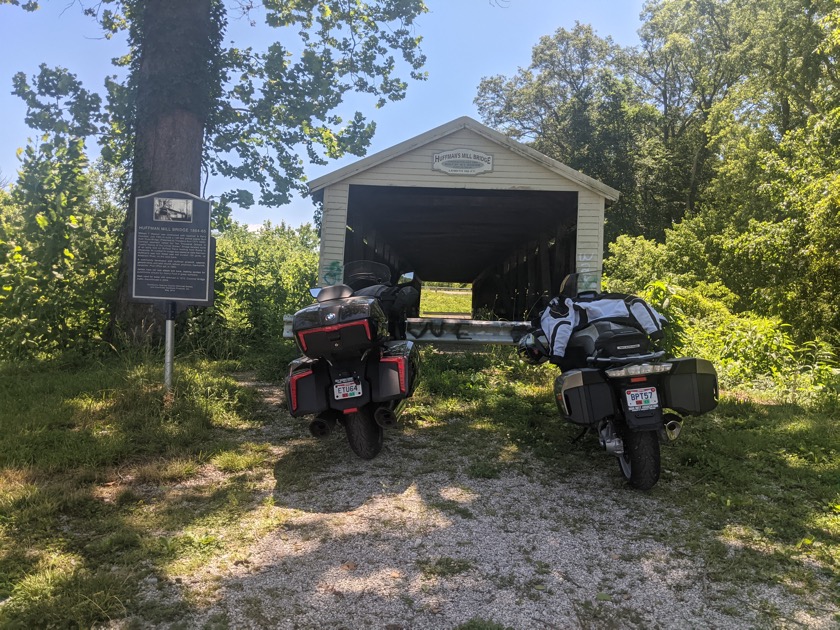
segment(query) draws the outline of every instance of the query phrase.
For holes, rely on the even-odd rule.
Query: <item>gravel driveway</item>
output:
[[[277,461],[273,479],[266,479],[258,494],[288,517],[258,537],[236,562],[215,563],[183,581],[181,588],[199,590],[212,583],[204,602],[187,622],[187,627],[447,629],[467,624],[466,628],[696,628],[837,627],[835,606],[780,587],[737,584],[708,573],[703,559],[686,550],[687,523],[653,491],[646,494],[626,489],[611,458],[600,454],[580,470],[554,469],[519,451],[512,456],[513,464],[489,479],[469,475],[461,450],[443,451],[440,442],[398,430],[387,434],[383,454],[368,463],[351,454],[341,431],[322,442],[309,437],[304,422],[291,420],[280,407],[276,388],[256,383],[278,419],[252,438],[271,441]],[[302,485],[285,483],[289,470],[302,457],[318,465]],[[146,590],[149,597],[180,597],[159,587]]]

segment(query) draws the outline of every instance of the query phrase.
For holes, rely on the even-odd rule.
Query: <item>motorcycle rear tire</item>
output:
[[[660,450],[658,433],[654,431],[626,431],[624,437],[624,453],[618,457],[620,470],[631,486],[640,490],[648,490],[656,484],[660,477]]]
[[[372,459],[378,455],[383,445],[384,429],[375,422],[370,406],[365,406],[357,412],[345,417],[345,430],[351,450],[359,457],[366,460]]]

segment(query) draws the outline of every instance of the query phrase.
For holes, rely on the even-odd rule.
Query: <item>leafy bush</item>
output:
[[[665,315],[670,324],[666,329],[665,349],[675,356],[698,356],[711,361],[716,367],[721,385],[727,388],[747,387],[768,390],[784,402],[804,403],[836,399],[840,380],[835,372],[836,360],[830,345],[822,341],[796,342],[791,335],[789,326],[777,318],[760,316],[750,312],[734,313],[731,309],[735,296],[720,283],[702,283],[690,289],[658,281],[651,283],[637,293]],[[618,290],[610,280],[606,283],[610,290]]]
[[[19,180],[8,194],[0,193],[0,339],[0,359],[51,355],[71,348],[84,350],[100,344],[109,316],[108,305],[115,286],[119,243],[120,212],[105,192],[96,191],[97,172],[89,168],[81,141],[59,137],[25,149]]]
[[[116,285],[124,211],[112,191],[119,186],[118,175],[89,166],[82,141],[56,136],[24,150],[19,179],[7,192],[0,190],[0,339],[0,359],[50,358],[69,351],[87,351],[108,348],[103,339],[108,323]],[[247,346],[282,340],[283,314],[291,313],[310,301],[308,287],[316,285],[318,236],[311,226],[296,228],[266,223],[256,234],[242,226],[233,223],[217,240],[216,301],[213,308],[191,311],[181,316],[177,328],[181,349],[200,351],[216,358],[240,354]]]
[[[832,346],[825,341],[802,339],[782,317],[765,314],[791,290],[789,272],[766,262],[778,256],[778,233],[751,222],[754,234],[718,238],[729,281],[724,283],[699,246],[701,226],[697,221],[687,220],[667,232],[666,244],[658,244],[643,238],[620,237],[610,245],[611,256],[604,261],[606,290],[637,294],[646,299],[669,320],[664,346],[671,354],[702,357],[714,362],[722,386],[766,389],[784,401],[802,403],[837,398],[837,377],[833,369],[836,363]],[[760,283],[756,276],[763,270],[779,282]],[[733,292],[732,285],[747,295],[747,300]],[[738,311],[751,304],[764,308]],[[735,251],[735,258],[725,259]]]
[[[258,232],[249,232],[245,226],[234,223],[230,229],[218,237],[215,285],[216,297],[214,307],[190,313],[185,322],[183,344],[214,357],[230,357],[241,353],[246,347],[281,341],[283,333],[283,316],[294,312],[311,301],[309,289],[317,284],[317,233],[311,225],[292,228],[282,224],[274,226],[267,222]]]

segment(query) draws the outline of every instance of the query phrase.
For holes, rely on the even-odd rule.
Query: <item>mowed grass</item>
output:
[[[472,311],[472,295],[470,291],[453,291],[438,287],[431,287],[423,286],[421,293],[421,301],[420,308],[421,316],[434,316],[433,313],[449,313],[466,315],[470,315]]]
[[[263,446],[240,442],[237,434],[258,424],[255,393],[240,387],[227,373],[230,364],[179,360],[173,392],[164,392],[160,364],[114,360],[82,366],[3,366],[0,370],[0,597],[0,627],[87,627],[137,613],[153,624],[170,617],[165,605],[152,610],[138,610],[137,590],[145,578],[164,579],[173,571],[183,572],[222,552],[222,537],[237,539],[236,523],[255,510],[247,474],[175,492],[175,484],[195,477],[204,466],[242,474],[260,465],[272,470]]]
[[[325,449],[347,447],[340,442],[295,444],[278,457],[260,429],[267,420],[253,391],[240,387],[231,377],[232,363],[178,359],[174,392],[166,394],[160,385],[162,369],[157,361],[115,360],[81,366],[4,366],[0,379],[0,627],[91,626],[129,617],[151,626],[184,620],[201,601],[201,590],[182,588],[183,598],[176,601],[148,597],[149,584],[173,582],[207,569],[235,564],[260,533],[281,527],[294,511],[275,504],[274,486],[304,490],[321,474]],[[714,413],[688,420],[677,445],[663,448],[663,479],[649,494],[682,510],[683,522],[663,529],[662,538],[693,556],[704,558],[707,574],[713,579],[779,583],[792,590],[840,593],[840,420],[836,403],[814,408],[778,405],[747,395],[729,395]],[[460,354],[425,347],[420,387],[405,410],[403,428],[388,434],[391,447],[419,463],[413,473],[449,471],[477,479],[493,479],[511,473],[536,476],[603,475],[622,487],[615,460],[602,452],[591,437],[572,444],[579,430],[562,422],[551,395],[555,368],[522,364],[512,348],[498,347]],[[458,574],[470,568],[429,557],[423,573]],[[475,516],[458,502],[442,502],[434,508],[467,519]]]

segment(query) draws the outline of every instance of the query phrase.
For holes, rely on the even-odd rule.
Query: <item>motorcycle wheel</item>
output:
[[[384,429],[375,422],[370,406],[364,406],[357,412],[345,417],[345,430],[351,450],[362,459],[369,460],[374,458],[381,450],[383,445]]]
[[[626,431],[624,437],[624,453],[618,457],[620,470],[631,486],[637,489],[646,490],[651,488],[658,482],[660,475],[660,449],[658,435],[655,431]]]

